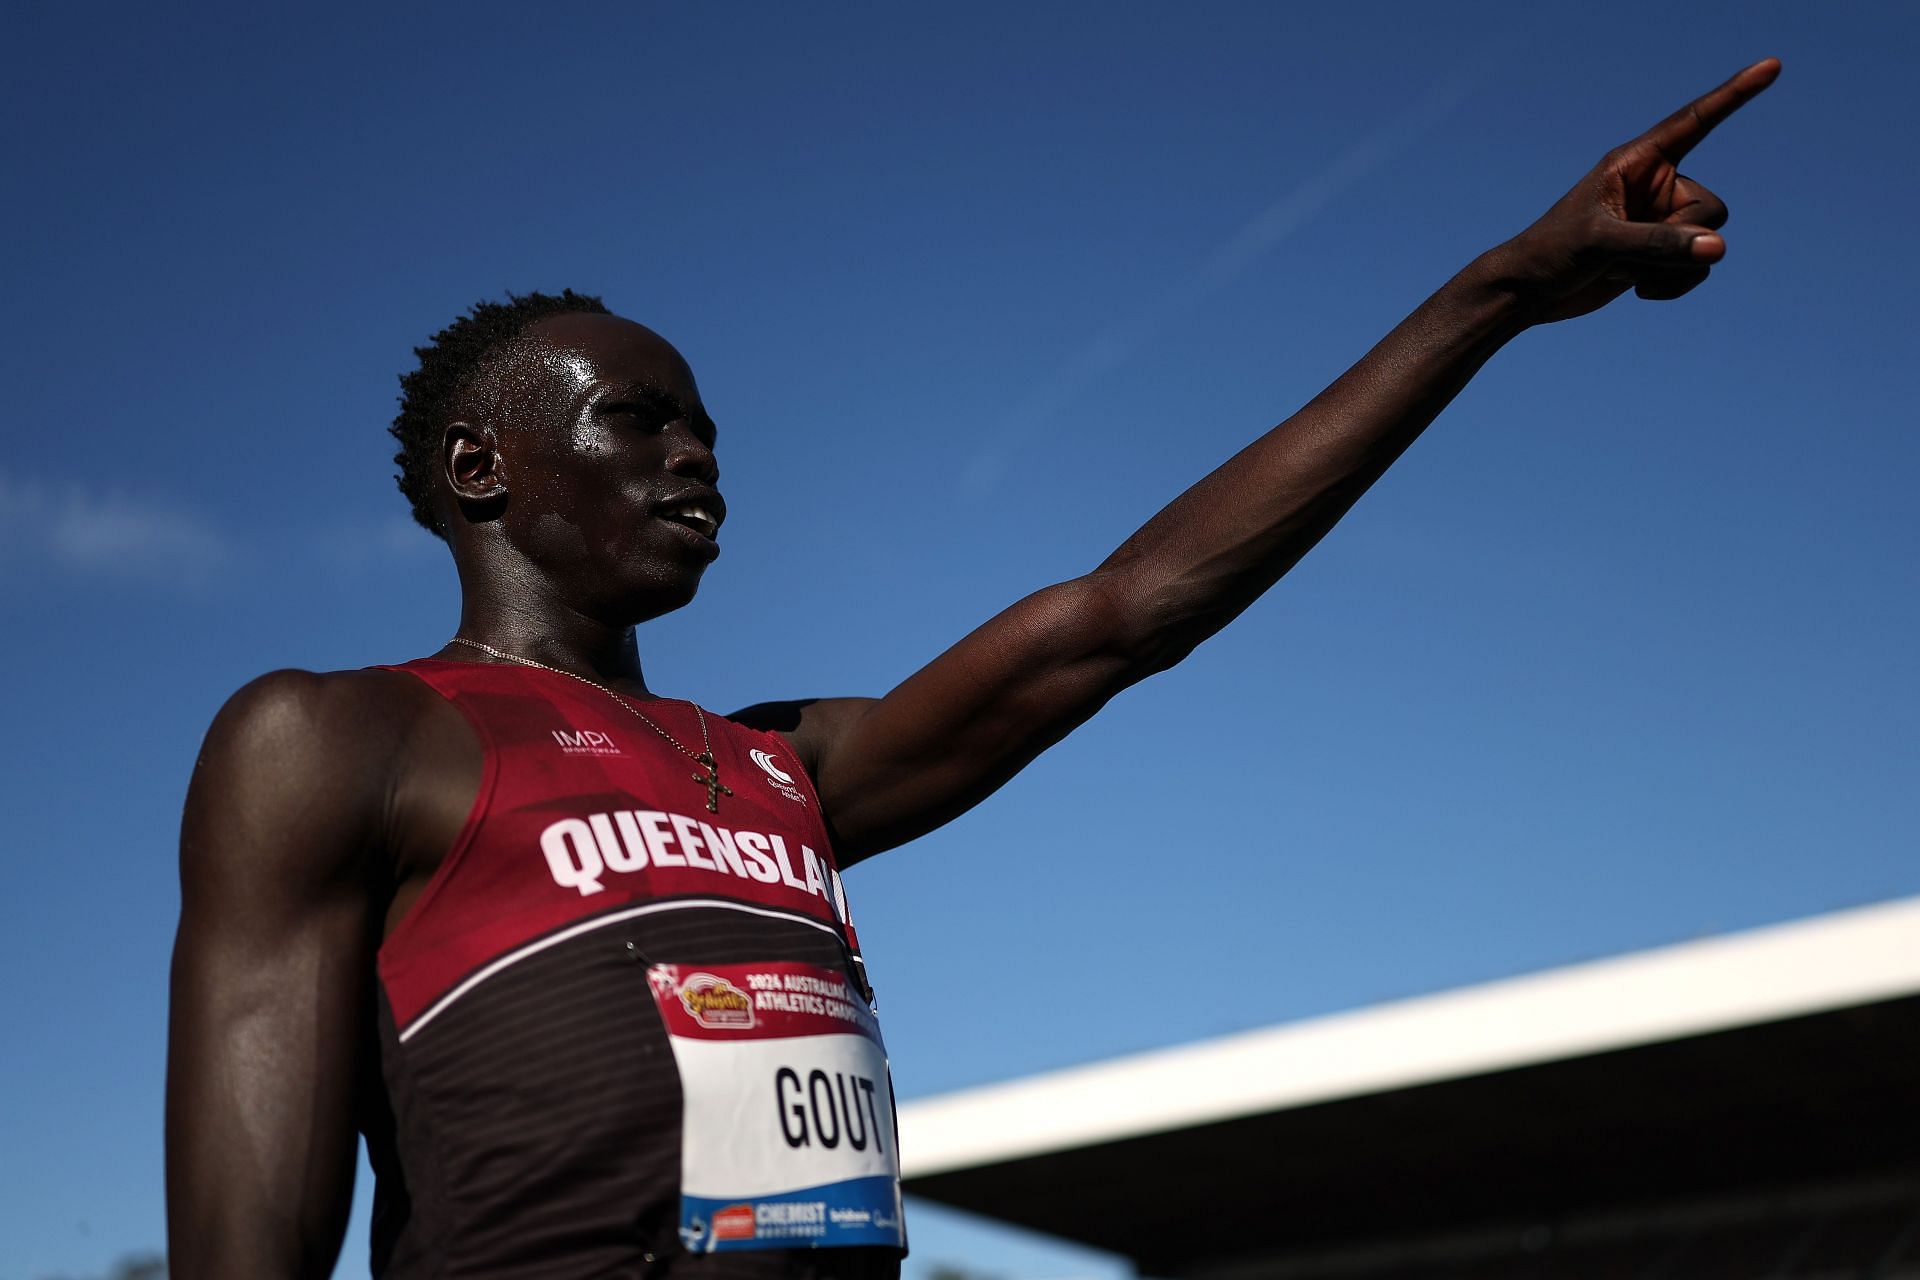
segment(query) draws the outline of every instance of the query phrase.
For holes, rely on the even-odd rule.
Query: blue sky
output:
[[[474,300],[514,289],[586,288],[664,333],[688,355],[718,423],[732,519],[701,600],[641,638],[654,685],[724,709],[775,696],[880,692],[1014,598],[1090,567],[1166,500],[1317,391],[1448,274],[1543,211],[1601,152],[1758,56],[1782,56],[1784,77],[1688,161],[1733,206],[1727,261],[1696,294],[1522,336],[1283,585],[1182,667],[1128,694],[978,811],[848,877],[905,1097],[1920,891],[1915,833],[1914,322],[1912,6],[1263,5],[960,7],[409,7],[16,7],[2,39],[8,300],[0,349],[0,660],[6,665],[0,1097],[0,1280],[88,1273],[163,1238],[159,1107],[179,804],[200,735],[225,695],[261,670],[393,662],[438,648],[456,621],[451,565],[392,490],[386,427],[409,349]],[[908,1274],[962,1260],[1010,1278],[1116,1275],[1114,1262],[921,1210]],[[365,1185],[339,1274],[363,1274]]]

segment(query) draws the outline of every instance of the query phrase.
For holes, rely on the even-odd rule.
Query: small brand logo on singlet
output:
[[[691,1016],[703,1027],[718,1029],[748,1029],[755,1025],[752,1001],[749,996],[722,978],[706,973],[697,973],[688,979],[678,994]]]
[[[568,730],[556,729],[551,731],[552,737],[566,755],[614,756],[622,754],[610,734],[593,730]]]
[[[769,784],[789,799],[804,805],[806,802],[804,794],[796,787],[794,777],[775,764],[775,757],[762,750],[752,749],[749,754],[754,763],[768,775]]]
[[[751,1204],[736,1204],[720,1209],[713,1214],[711,1227],[714,1238],[720,1240],[754,1239],[756,1232],[755,1210]]]

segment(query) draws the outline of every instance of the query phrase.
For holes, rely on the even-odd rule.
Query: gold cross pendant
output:
[[[718,796],[722,794],[730,797],[734,794],[731,789],[719,781],[716,762],[709,749],[695,757],[696,763],[705,767],[708,771],[705,775],[699,774],[692,775],[694,781],[706,787],[708,793],[707,800],[707,809],[713,813],[718,813]]]

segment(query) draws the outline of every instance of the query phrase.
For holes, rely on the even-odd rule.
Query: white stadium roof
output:
[[[1920,896],[1636,953],[903,1103],[899,1112],[904,1175],[912,1178],[1322,1102],[1707,1033],[1920,993]]]
[[[1458,1280],[1460,1264],[1481,1280],[1561,1275],[1680,1279],[1859,1274],[1920,1280],[1920,897],[1611,958],[910,1102],[900,1108],[901,1148],[909,1193],[1120,1253],[1146,1274],[1201,1280]]]

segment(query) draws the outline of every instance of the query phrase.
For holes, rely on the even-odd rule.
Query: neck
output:
[[[540,584],[520,581],[503,591],[497,581],[475,590],[476,584],[464,582],[461,617],[457,635],[522,659],[557,668],[641,697],[653,697],[645,682],[634,626],[602,620],[576,605],[556,598]],[[491,660],[468,646],[450,645],[436,655],[459,660]]]

